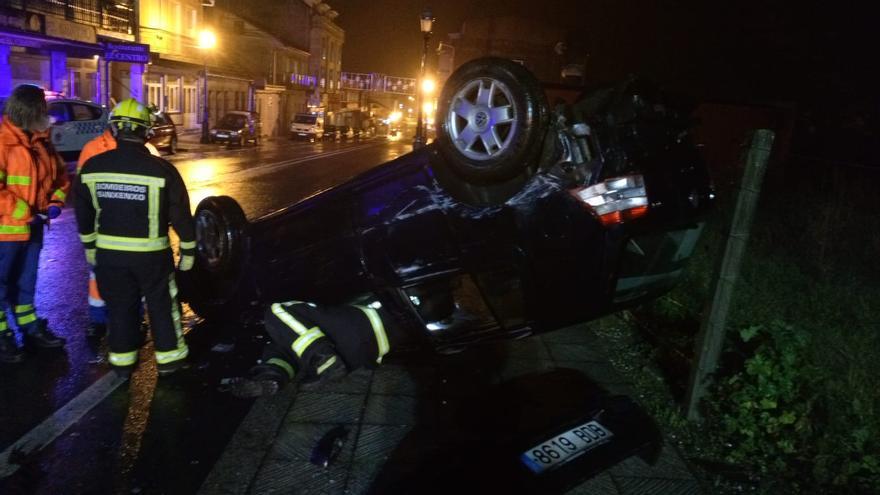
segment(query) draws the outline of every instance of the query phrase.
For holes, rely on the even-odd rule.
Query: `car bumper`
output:
[[[293,139],[314,139],[318,136],[314,133],[305,132],[297,131],[291,131],[289,136]]]

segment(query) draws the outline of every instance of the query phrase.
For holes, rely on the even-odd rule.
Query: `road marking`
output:
[[[31,453],[41,449],[53,441],[122,384],[127,381],[117,376],[114,372],[109,372],[41,423],[26,434],[0,454],[0,479],[10,476],[21,466],[9,462],[10,455],[17,450],[25,454]]]

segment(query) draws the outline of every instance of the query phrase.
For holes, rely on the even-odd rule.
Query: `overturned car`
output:
[[[476,342],[543,332],[595,318],[659,295],[675,284],[699,237],[702,215],[712,203],[713,195],[706,169],[688,135],[687,120],[664,102],[661,94],[636,79],[585,95],[579,102],[550,109],[539,82],[523,67],[505,59],[483,58],[462,65],[445,84],[438,107],[438,139],[430,145],[368,171],[347,182],[250,222],[232,197],[209,197],[196,210],[198,260],[183,293],[195,311],[204,317],[228,319],[275,301],[304,300],[330,304],[359,302],[383,305],[416,341],[446,353]]]

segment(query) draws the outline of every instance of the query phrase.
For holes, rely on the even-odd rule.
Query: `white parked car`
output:
[[[48,110],[52,126],[50,132],[51,139],[57,150],[66,161],[75,161],[78,157],[80,152],[86,143],[103,132],[107,125],[109,114],[107,109],[98,104],[83,100],[67,98],[54,98],[48,100]]]

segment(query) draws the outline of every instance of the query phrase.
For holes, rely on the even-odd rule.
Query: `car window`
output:
[[[59,124],[67,122],[71,120],[69,116],[68,105],[64,103],[58,102],[60,103],[50,103],[48,106],[48,112],[51,122],[55,124]]]
[[[151,114],[151,118],[153,126],[162,126],[174,124],[169,115],[165,114]]]
[[[240,115],[232,114],[228,114],[218,123],[222,126],[230,128],[239,128],[245,126],[246,121],[244,116]]]
[[[74,121],[87,121],[100,119],[101,115],[101,110],[95,107],[88,105],[74,103],[70,105]]]

